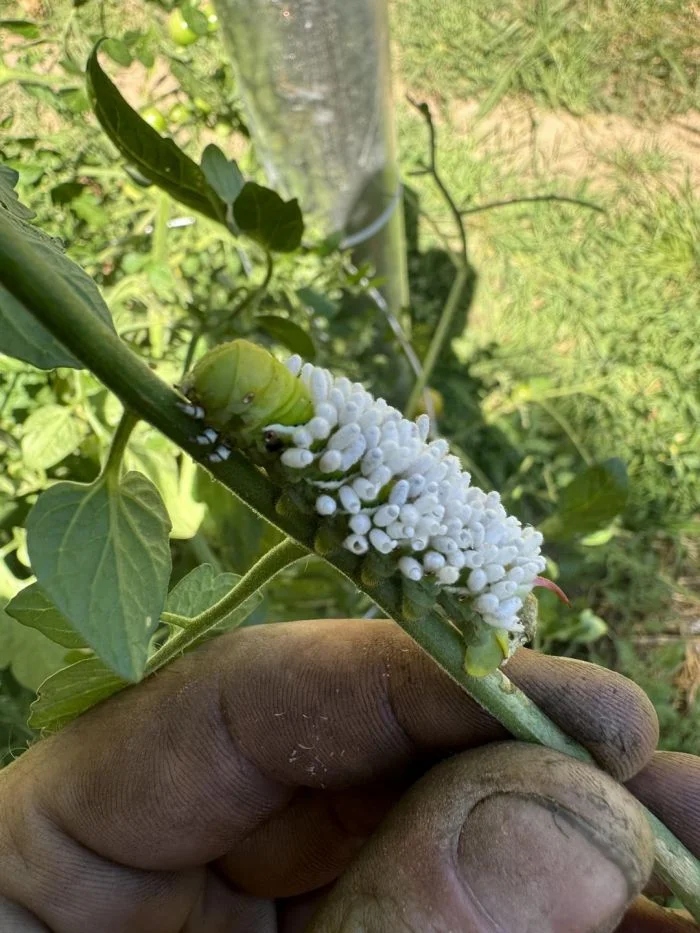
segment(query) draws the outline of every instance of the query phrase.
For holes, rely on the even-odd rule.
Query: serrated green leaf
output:
[[[24,583],[12,574],[4,561],[0,561],[0,668],[10,667],[14,676],[21,685],[34,690],[42,680],[62,665],[64,649],[51,642],[38,632],[22,626],[5,612],[4,606],[21,590]]]
[[[170,612],[190,618],[197,616],[222,599],[241,579],[239,575],[228,572],[218,572],[209,564],[202,564],[194,569],[177,583],[170,592],[166,601],[166,609]],[[227,621],[236,618],[245,618],[261,600],[261,594],[255,593],[251,598],[249,607],[248,602],[222,619],[220,623],[224,628],[228,627]]]
[[[75,631],[68,620],[61,613],[41,589],[37,583],[33,583],[20,591],[9,603],[6,607],[7,614],[23,625],[37,630],[54,643],[71,649],[87,647],[85,640]]]
[[[25,422],[21,446],[23,457],[28,468],[36,470],[48,469],[61,461],[78,447],[85,434],[84,426],[75,417],[68,407],[57,405],[45,405],[32,412]]]
[[[86,658],[60,670],[47,679],[39,686],[37,699],[32,703],[29,724],[31,728],[41,730],[46,733],[56,732],[79,715],[130,684],[119,677],[97,658]]]
[[[0,609],[0,667],[10,667],[16,680],[29,689],[36,689],[42,680],[62,666],[65,650],[47,639],[37,631],[23,626]]]
[[[66,282],[91,311],[113,330],[111,315],[94,282],[80,267],[65,256],[61,244],[28,222],[34,214],[21,204],[14,189],[18,176],[14,170],[0,164],[0,215],[10,222],[3,225],[0,237],[7,236],[16,247],[18,241],[25,249],[27,266],[46,264]],[[0,352],[24,361],[42,369],[52,369],[60,366],[82,368],[78,360],[56,340],[12,293],[13,276],[11,266],[0,265]]]
[[[98,59],[99,42],[90,53],[86,68],[88,93],[96,116],[108,136],[125,158],[150,181],[187,206],[221,223],[225,223],[225,206],[208,183],[201,168],[183,152],[172,139],[160,136],[124,99],[116,87],[100,67]]]
[[[625,464],[616,457],[587,468],[573,479],[561,492],[557,510],[539,526],[546,540],[566,540],[581,535],[589,534],[604,527],[624,509],[628,494],[628,479]]]
[[[314,361],[316,354],[316,349],[309,335],[298,325],[290,319],[272,315],[260,315],[255,317],[255,324],[275,340],[293,352],[298,354],[308,361]]]
[[[300,246],[304,228],[303,218],[297,200],[284,201],[276,192],[252,182],[246,182],[234,203],[233,210],[234,219],[241,231],[265,248],[274,252],[292,252]]]
[[[168,534],[170,523],[161,498],[155,486],[142,474],[130,472],[119,483],[99,481],[89,486],[73,483],[60,483],[48,489],[40,496],[26,520],[28,547],[32,566],[40,586],[102,660],[123,678],[136,682],[144,672],[150,640],[157,627],[166,596],[171,564]]]
[[[183,578],[168,595],[166,603],[166,610],[183,617],[191,619],[208,609],[229,593],[241,577],[231,573],[217,573],[211,565],[204,564],[197,567]],[[262,593],[256,592],[240,606],[226,615],[211,629],[194,642],[193,646],[216,635],[239,627],[251,614],[262,601]]]

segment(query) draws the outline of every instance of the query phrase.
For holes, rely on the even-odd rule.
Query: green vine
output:
[[[307,549],[287,538],[268,551],[238,582],[228,593],[217,602],[195,617],[187,619],[168,613],[162,614],[163,621],[171,621],[176,624],[186,623],[185,627],[152,655],[146,667],[146,675],[151,674],[188,650],[188,648],[199,641],[224,618],[239,607],[251,596],[264,586],[281,571],[309,553]]]

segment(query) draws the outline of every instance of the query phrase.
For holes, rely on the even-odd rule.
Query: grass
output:
[[[607,622],[615,651],[582,654],[617,666],[648,690],[660,716],[663,747],[692,750],[700,716],[698,705],[681,711],[674,680],[683,657],[683,639],[674,646],[637,646],[638,634],[682,630],[686,619],[697,616],[698,593],[677,585],[685,555],[697,549],[700,490],[700,353],[697,338],[700,274],[700,201],[696,193],[700,153],[676,143],[668,121],[682,113],[693,126],[698,103],[697,12],[684,2],[537,3],[395,0],[392,8],[400,81],[411,93],[431,100],[438,124],[441,173],[457,203],[470,208],[493,201],[557,194],[597,203],[604,213],[554,201],[520,204],[466,215],[470,252],[479,279],[467,329],[454,346],[480,392],[481,412],[524,458],[502,487],[512,502],[534,489],[546,500],[575,468],[616,455],[626,462],[632,487],[622,522],[605,548],[586,548],[575,564],[584,597]],[[448,211],[428,179],[411,183],[419,189],[422,210],[430,218],[423,245],[458,245]],[[425,162],[425,130],[413,112],[399,101],[399,137],[407,173]],[[497,475],[499,464],[482,460],[471,450],[484,472]]]
[[[657,118],[697,108],[700,103],[700,60],[697,43],[698,7],[683,0],[535,0],[486,0],[478,3],[459,0],[393,0],[393,20],[403,79],[414,90],[434,93],[446,99],[478,97],[484,113],[506,95],[529,94],[538,104],[566,108],[577,114],[602,111]]]

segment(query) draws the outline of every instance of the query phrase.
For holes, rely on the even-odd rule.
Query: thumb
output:
[[[625,789],[600,770],[554,751],[522,743],[506,742],[459,755],[435,767],[404,796],[333,889],[308,928],[309,933],[422,933],[430,931],[533,933],[603,933],[614,929],[627,907],[648,880],[653,866],[653,840],[641,807]]]

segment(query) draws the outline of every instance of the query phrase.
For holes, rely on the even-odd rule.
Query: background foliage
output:
[[[660,712],[664,746],[692,750],[700,716],[692,701],[698,608],[697,561],[700,441],[700,352],[696,344],[700,208],[692,186],[699,170],[691,149],[664,146],[667,127],[692,122],[698,99],[698,62],[689,43],[687,4],[630,4],[487,4],[398,0],[393,5],[398,87],[430,100],[438,129],[440,169],[456,203],[464,210],[474,279],[431,382],[440,403],[438,429],[456,445],[479,485],[501,489],[507,506],[528,522],[549,524],[551,571],[573,599],[573,612],[544,594],[540,647],[614,664],[648,688]],[[21,199],[36,211],[35,224],[60,240],[100,286],[121,336],[172,384],[205,346],[239,335],[301,353],[363,382],[401,407],[410,392],[412,375],[388,321],[366,297],[366,270],[350,271],[340,256],[322,249],[277,254],[269,284],[265,254],[253,242],[223,236],[221,227],[172,200],[124,162],[90,113],[83,69],[94,41],[108,34],[100,60],[126,98],[159,134],[170,135],[196,162],[212,142],[237,161],[244,176],[264,182],[249,141],[233,77],[207,14],[190,6],[149,3],[85,5],[54,2],[51,9],[26,0],[12,5],[0,26],[0,161],[19,172]],[[104,460],[121,408],[90,374],[64,369],[47,374],[3,356],[0,372],[0,606],[31,579],[23,524],[38,492],[60,479],[92,481]],[[277,537],[151,428],[140,426],[129,445],[128,464],[156,482],[173,521],[173,584],[203,561],[222,571],[243,572]],[[412,304],[403,323],[420,358],[424,355],[455,274],[456,231],[429,174],[425,124],[398,94],[397,108],[407,199]],[[0,612],[0,718],[5,761],[29,740],[25,711],[40,680],[64,664],[66,651]],[[372,609],[320,561],[286,574],[249,621],[363,613]],[[611,491],[599,513],[591,513],[590,492],[603,486]],[[492,201],[527,199],[495,209],[482,209]],[[563,195],[603,209],[557,200]],[[583,495],[587,518],[575,511]]]

